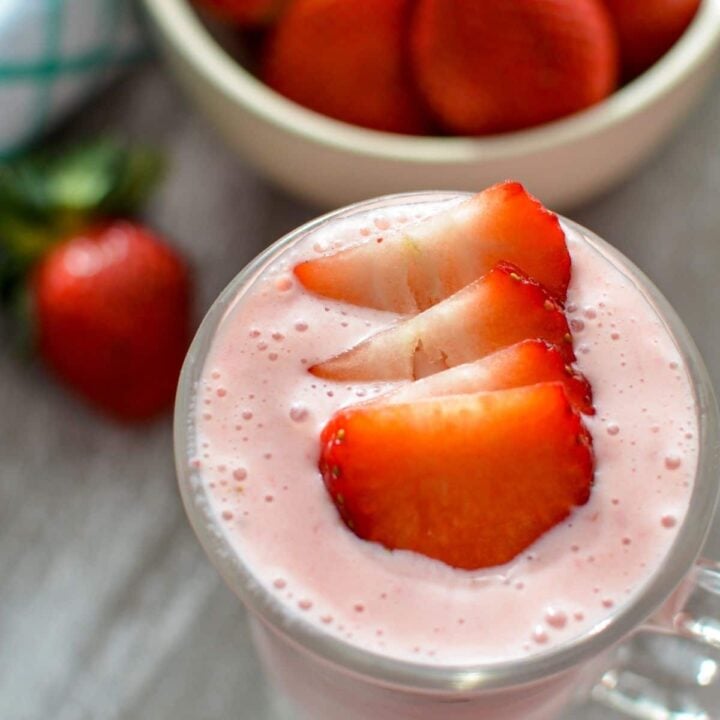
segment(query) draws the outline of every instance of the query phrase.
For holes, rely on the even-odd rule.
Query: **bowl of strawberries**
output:
[[[664,142],[700,97],[713,74],[720,47],[720,0],[341,0],[143,0],[165,54],[181,84],[229,142],[247,160],[268,177],[296,195],[324,207],[346,204],[370,196],[431,188],[461,190],[516,176],[553,208],[568,209],[622,180]]]

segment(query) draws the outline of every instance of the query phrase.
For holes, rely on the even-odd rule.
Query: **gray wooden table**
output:
[[[21,361],[3,344],[0,359],[0,720],[70,720],[151,718],[155,720],[271,720],[262,681],[251,654],[243,611],[204,557],[185,520],[175,487],[169,418],[138,430],[115,426],[98,418],[48,379],[40,367]],[[261,247],[318,212],[273,188],[233,157],[186,103],[161,69],[150,65],[107,91],[71,124],[68,135],[107,128],[168,147],[174,168],[151,210],[151,222],[171,235],[193,260],[197,273],[199,315],[231,278]],[[720,382],[720,149],[720,86],[717,82],[698,111],[662,153],[624,185],[574,213],[574,217],[620,247],[654,279],[686,321],[704,355],[716,385]],[[715,532],[710,543],[720,550],[720,533]]]

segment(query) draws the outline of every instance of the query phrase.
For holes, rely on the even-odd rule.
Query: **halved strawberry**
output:
[[[413,403],[360,405],[339,411],[323,429],[320,468],[326,486],[345,523],[361,538],[380,543],[390,549],[412,550],[459,568],[471,570],[506,563],[588,499],[593,477],[591,438],[568,400],[562,383],[547,383],[521,388],[424,400]]]
[[[568,365],[560,349],[541,340],[525,340],[473,362],[460,365],[403,386],[377,398],[375,402],[401,403],[443,396],[499,390],[532,385],[544,382],[562,382],[572,405],[581,413],[594,414],[591,385],[583,375]]]
[[[570,278],[571,262],[564,233],[555,214],[548,211],[517,182],[506,182],[489,188],[465,202],[415,225],[367,243],[299,264],[294,271],[301,283],[312,292],[353,304],[404,313],[411,313],[427,309],[480,277],[500,261],[510,262],[538,281],[558,300],[564,301]]]
[[[558,346],[566,362],[573,362],[572,340],[566,318],[561,308],[543,288],[512,265],[500,263],[488,273],[451,297],[423,312],[381,331],[347,351],[331,359],[309,368],[315,376],[335,380],[413,380],[480,358],[525,339],[541,339]]]

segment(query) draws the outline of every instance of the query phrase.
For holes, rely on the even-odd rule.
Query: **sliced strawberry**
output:
[[[423,312],[376,334],[340,355],[311,367],[310,371],[318,377],[335,380],[413,380],[477,359],[526,339],[539,339],[558,346],[566,363],[574,361],[572,340],[566,318],[561,308],[542,287],[509,264],[500,263],[487,274],[451,297]]]
[[[506,182],[489,188],[465,202],[413,226],[361,245],[299,264],[294,273],[305,287],[315,293],[353,304],[404,313],[411,313],[427,309],[477,279],[501,261],[510,262],[541,283],[557,300],[564,301],[570,278],[571,263],[564,234],[556,215],[548,211],[517,182]]]
[[[569,365],[558,348],[541,340],[526,340],[470,363],[466,363],[403,386],[379,397],[376,402],[402,403],[437,397],[507,389],[547,382],[562,382],[572,405],[581,413],[594,414],[591,386],[585,377]]]
[[[361,538],[383,544],[390,549],[411,550],[467,570],[505,564],[588,499],[593,477],[593,460],[590,436],[568,401],[562,383],[546,383],[522,388],[432,399],[412,403],[360,405],[339,411],[322,430],[320,468],[326,486],[345,523]]]

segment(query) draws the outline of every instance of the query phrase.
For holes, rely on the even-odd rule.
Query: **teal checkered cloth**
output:
[[[0,156],[6,156],[26,146],[123,67],[141,57],[145,51],[145,44],[137,22],[133,0],[0,0]]]

